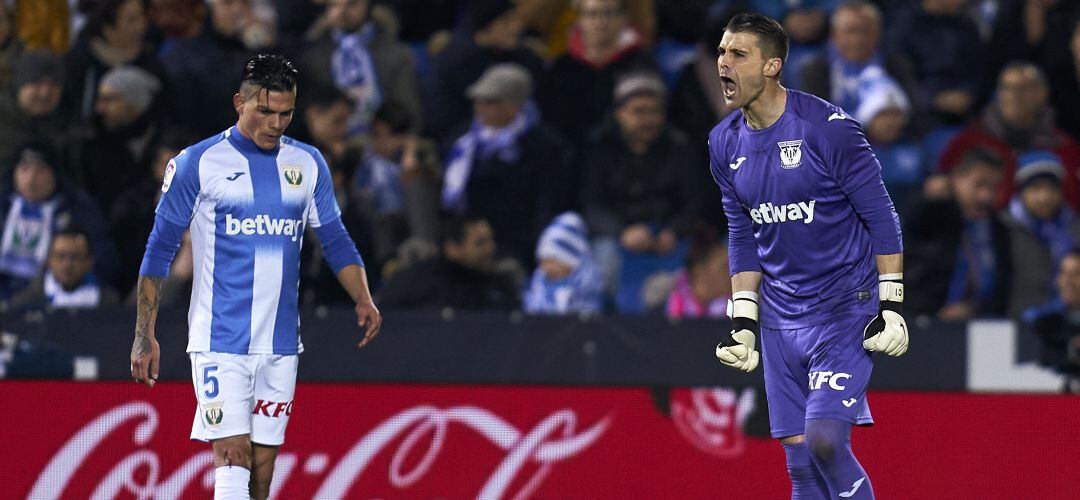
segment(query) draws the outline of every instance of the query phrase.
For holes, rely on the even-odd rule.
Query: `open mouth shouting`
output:
[[[735,80],[731,77],[720,75],[724,99],[729,101],[733,99],[737,89],[737,85]]]

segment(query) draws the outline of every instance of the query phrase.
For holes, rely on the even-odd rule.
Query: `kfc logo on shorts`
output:
[[[283,416],[287,417],[291,415],[293,408],[293,402],[280,402],[266,401],[259,399],[255,404],[252,413],[254,415],[262,415],[268,417],[277,418]]]
[[[827,384],[829,388],[839,391],[845,390],[845,386],[840,384],[843,379],[850,379],[852,375],[842,372],[822,371],[815,371],[809,373],[809,389],[814,390],[821,389],[824,384]]]

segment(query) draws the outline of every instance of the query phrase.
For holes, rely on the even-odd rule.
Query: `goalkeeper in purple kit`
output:
[[[750,372],[764,359],[765,382],[772,436],[779,439],[785,450],[794,499],[873,499],[871,482],[850,448],[851,426],[873,424],[866,397],[874,351],[897,357],[908,350],[908,331],[902,315],[902,239],[897,214],[881,180],[880,167],[859,125],[838,107],[816,97],[782,87],[778,81],[788,53],[788,36],[778,22],[765,16],[753,13],[736,15],[727,26],[718,50],[718,66],[725,102],[735,110],[710,132],[709,143],[712,176],[720,187],[729,224],[729,247],[733,292],[733,330],[720,341],[715,354],[722,364]],[[755,344],[761,338],[760,355]]]

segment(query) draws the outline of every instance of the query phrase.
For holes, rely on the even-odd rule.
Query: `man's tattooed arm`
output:
[[[137,310],[135,336],[131,352],[131,370],[132,376],[136,381],[152,387],[157,378],[160,352],[155,336],[155,323],[160,301],[160,291],[164,281],[165,277],[144,276],[140,275],[137,284]]]

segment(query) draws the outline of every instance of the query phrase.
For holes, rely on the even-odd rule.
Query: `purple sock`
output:
[[[820,473],[812,461],[810,453],[805,441],[794,444],[783,444],[787,461],[787,467],[792,485],[791,500],[823,500],[829,498],[828,490]]]
[[[805,427],[806,443],[813,461],[819,470],[828,486],[832,498],[839,498],[859,500],[874,500],[872,488],[868,477],[851,450],[850,441],[851,424],[839,420],[829,419],[807,419]]]

